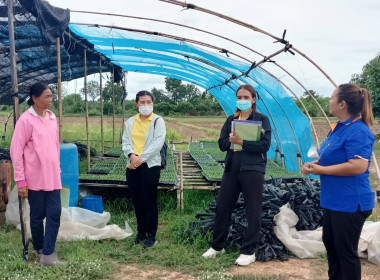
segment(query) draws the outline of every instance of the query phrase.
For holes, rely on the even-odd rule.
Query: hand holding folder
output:
[[[238,120],[233,120],[232,123],[231,128],[231,132],[235,135],[239,135],[239,136],[242,140],[255,141],[259,141],[260,139],[261,128],[262,122],[260,121]],[[242,146],[240,145],[231,143],[231,149],[236,150],[242,150]]]

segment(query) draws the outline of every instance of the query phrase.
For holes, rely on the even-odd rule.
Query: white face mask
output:
[[[153,111],[153,105],[148,106],[150,105],[146,106],[139,106],[138,109],[140,114],[143,115],[150,115]]]

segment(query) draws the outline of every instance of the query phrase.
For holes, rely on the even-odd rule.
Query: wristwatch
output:
[[[129,159],[131,156],[132,155],[135,153],[129,153],[128,156]]]

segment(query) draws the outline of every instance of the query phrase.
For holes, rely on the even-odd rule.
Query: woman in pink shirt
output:
[[[19,197],[28,198],[30,206],[30,224],[33,241],[33,246],[37,255],[40,259],[40,264],[49,266],[63,264],[54,253],[56,241],[60,224],[61,207],[60,192],[61,186],[59,151],[59,141],[57,124],[55,114],[48,110],[52,104],[53,98],[51,90],[44,83],[38,82],[30,86],[30,97],[28,103],[31,107],[22,114],[16,124],[10,147],[10,151],[14,172],[14,179],[17,184]],[[46,225],[44,230],[43,221],[46,217]]]

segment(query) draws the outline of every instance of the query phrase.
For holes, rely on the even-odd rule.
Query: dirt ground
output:
[[[225,272],[234,275],[279,276],[283,277],[284,280],[327,280],[327,263],[325,263],[316,259],[300,259],[292,258],[287,261],[282,262],[277,260],[272,260],[268,262],[257,262],[245,267],[233,266]],[[184,274],[167,270],[160,269],[153,266],[143,267],[136,264],[131,264],[127,265],[123,264],[116,264],[115,272],[110,279],[115,280],[141,280],[150,279],[165,280],[178,279],[185,280],[196,279],[196,276]],[[379,279],[380,267],[362,259],[362,280],[375,280]]]

